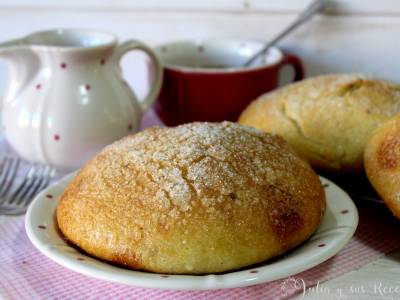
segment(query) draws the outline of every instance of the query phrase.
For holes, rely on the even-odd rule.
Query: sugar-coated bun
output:
[[[93,256],[131,268],[161,273],[184,274],[201,274],[221,272],[240,268],[264,261],[281,254],[305,241],[318,228],[325,209],[325,195],[319,179],[307,162],[299,157],[282,138],[236,123],[224,122],[220,123],[194,123],[171,128],[152,128],[125,138],[105,148],[84,167],[68,186],[62,196],[57,211],[57,221],[62,232],[68,240]]]
[[[400,115],[398,115],[383,124],[377,129],[373,133],[372,137],[368,143],[366,148],[364,160],[365,168],[368,178],[372,185],[396,217],[400,219]]]
[[[298,82],[262,96],[247,107],[239,118],[239,123],[251,126],[269,132],[281,135],[294,147],[296,151],[309,161],[312,166],[319,170],[333,172],[349,172],[358,173],[363,170],[363,155],[366,144],[373,130],[380,124],[394,115],[400,112],[400,86],[385,81],[369,79],[360,75],[342,75],[338,74],[315,77]]]

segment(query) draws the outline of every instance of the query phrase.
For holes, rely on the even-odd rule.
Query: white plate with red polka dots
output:
[[[63,238],[56,224],[55,213],[59,198],[68,183],[74,175],[72,173],[39,194],[34,200],[27,211],[26,220],[26,229],[28,236],[35,247],[39,249],[43,254],[59,264],[67,268],[85,275],[108,281],[140,287],[166,289],[191,290],[203,290],[240,287],[263,283],[287,277],[314,267],[333,256],[343,248],[353,235],[358,223],[358,216],[357,209],[348,195],[331,181],[320,177],[325,189],[327,201],[327,210],[320,226],[313,236],[300,246],[281,257],[247,268],[222,274],[200,275],[175,275],[159,274],[130,270],[106,263],[81,252],[67,243]]]

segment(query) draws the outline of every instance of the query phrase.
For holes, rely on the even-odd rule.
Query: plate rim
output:
[[[62,186],[62,191],[77,172],[71,172],[49,186],[36,196],[29,206],[25,219],[25,228],[29,239],[34,246],[45,256],[60,265],[72,271],[94,278],[111,282],[142,288],[150,288],[170,290],[212,290],[230,288],[237,288],[270,282],[300,273],[310,269],[322,263],[337,254],[352,238],[357,228],[359,220],[359,216],[358,211],[353,201],[346,191],[342,189],[330,180],[322,176],[319,176],[321,183],[329,183],[327,188],[333,188],[342,195],[341,200],[347,202],[349,215],[353,215],[351,225],[344,227],[348,230],[341,234],[341,238],[329,247],[325,247],[322,252],[324,255],[313,256],[313,260],[294,265],[289,273],[284,271],[275,273],[272,275],[267,272],[259,272],[265,268],[268,268],[268,264],[264,266],[251,266],[238,270],[221,274],[195,275],[183,275],[152,273],[121,268],[95,258],[85,253],[79,253],[80,256],[86,257],[116,268],[124,274],[118,276],[112,275],[106,270],[99,270],[96,266],[82,265],[82,261],[77,260],[73,260],[61,252],[53,249],[46,244],[42,243],[35,232],[33,224],[34,215],[33,214],[34,209],[46,199],[45,195],[51,189]],[[297,250],[308,244],[315,235],[318,229],[307,240],[289,252]],[[242,276],[241,279],[233,282],[228,279],[237,275]],[[55,207],[51,215],[52,225],[57,226],[54,217]],[[59,202],[59,194],[51,200]],[[123,280],[128,273],[131,280]],[[251,269],[257,269],[257,273],[251,273]],[[328,200],[326,211],[330,208]],[[323,192],[327,193],[325,187]],[[319,226],[323,224],[322,220]]]

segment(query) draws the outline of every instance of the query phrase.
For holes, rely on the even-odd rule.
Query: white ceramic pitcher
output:
[[[26,37],[0,44],[0,57],[10,61],[10,78],[2,104],[2,122],[6,138],[18,154],[27,160],[50,164],[62,170],[71,170],[79,167],[104,146],[138,129],[142,114],[154,101],[159,91],[162,79],[162,71],[157,55],[140,41],[130,40],[118,45],[116,37],[108,33],[86,30],[61,29],[34,33]],[[147,97],[140,102],[121,76],[120,59],[129,50],[140,50],[146,52],[150,58],[154,67],[154,82]]]

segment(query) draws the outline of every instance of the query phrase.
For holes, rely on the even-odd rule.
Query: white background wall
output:
[[[176,39],[215,37],[236,37],[263,40],[267,40],[295,18],[296,14],[310,2],[309,0],[218,0],[187,1],[179,0],[105,0],[101,1],[87,0],[53,1],[47,0],[0,0],[0,41],[17,37],[36,30],[60,27],[75,27],[94,28],[114,32],[122,40],[129,38],[136,38],[153,45]],[[363,72],[373,76],[385,78],[400,82],[400,0],[328,0],[328,8],[325,14],[315,18],[282,42],[280,46],[301,56],[305,60],[307,75],[335,72]],[[145,93],[144,69],[137,56],[133,55],[124,60],[123,65],[129,81],[133,83],[139,95]],[[3,88],[7,72],[6,64],[0,62],[0,95]]]

